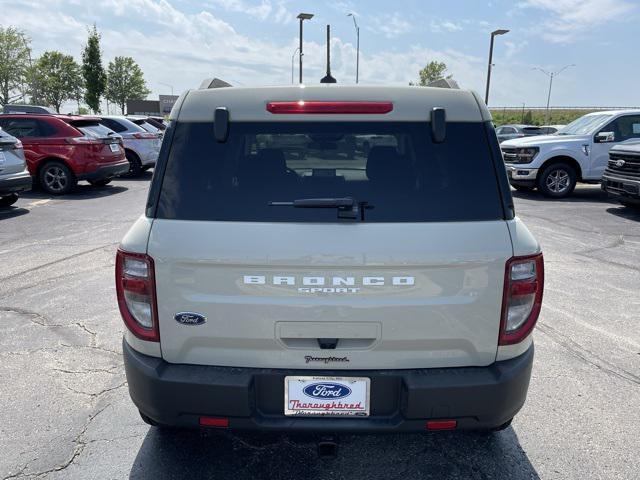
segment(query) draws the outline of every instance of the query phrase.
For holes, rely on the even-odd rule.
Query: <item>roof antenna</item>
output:
[[[326,76],[321,79],[319,83],[337,83],[337,80],[331,76],[330,57],[330,25],[327,25],[327,72]]]

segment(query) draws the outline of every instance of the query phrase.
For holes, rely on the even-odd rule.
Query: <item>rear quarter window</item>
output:
[[[505,217],[485,125],[481,123],[448,123],[445,143],[432,143],[429,123],[393,122],[304,122],[232,123],[227,143],[215,141],[212,124],[177,122],[163,178],[154,178],[154,182],[162,182],[156,212],[157,218],[205,221],[280,222],[342,222],[334,208],[295,208],[291,206],[274,206],[269,203],[312,198],[353,198],[358,202],[366,202],[365,222],[432,222],[497,220]]]

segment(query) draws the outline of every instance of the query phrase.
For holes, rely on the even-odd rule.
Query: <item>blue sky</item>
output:
[[[197,86],[204,77],[217,76],[237,85],[285,84],[291,82],[291,58],[298,41],[297,12],[313,12],[316,16],[305,24],[305,83],[317,82],[324,74],[325,25],[332,24],[332,72],[341,84],[355,82],[355,30],[348,12],[356,13],[361,33],[360,81],[367,84],[405,84],[416,79],[418,70],[430,60],[444,61],[462,87],[484,92],[490,31],[500,28],[511,29],[510,33],[496,39],[490,105],[495,106],[545,105],[549,80],[533,66],[552,71],[576,63],[555,79],[551,105],[602,106],[640,106],[637,81],[640,76],[637,27],[640,16],[640,3],[635,0],[395,0],[336,0],[331,2],[282,0],[65,0],[0,0],[4,25],[11,24],[23,29],[31,37],[35,55],[54,48],[80,58],[81,45],[87,40],[85,26],[96,22],[103,35],[104,63],[117,55],[132,55],[141,66],[153,95],[170,92],[170,84],[176,93]]]

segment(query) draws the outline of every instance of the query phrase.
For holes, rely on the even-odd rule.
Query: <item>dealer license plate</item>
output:
[[[308,376],[287,376],[284,383],[285,397],[284,414],[291,416],[334,416],[365,417],[369,416],[370,402],[370,379],[363,377],[330,377]]]
[[[110,144],[110,148],[112,152],[119,152],[119,145],[117,144]]]

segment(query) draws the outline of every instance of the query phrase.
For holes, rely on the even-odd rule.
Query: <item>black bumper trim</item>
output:
[[[89,173],[81,174],[77,175],[77,180],[90,180],[95,181],[115,177],[126,173],[129,171],[130,165],[128,161],[126,161],[116,164],[108,165],[101,167],[94,171]]]
[[[5,195],[13,193],[18,193],[26,191],[31,190],[32,186],[32,178],[29,173],[25,173],[25,174],[4,179],[0,178],[0,195]]]
[[[459,429],[486,429],[500,426],[512,418],[524,404],[529,383],[534,353],[533,345],[521,356],[484,367],[468,367],[406,370],[298,370],[243,368],[171,364],[159,358],[144,355],[136,351],[123,340],[124,362],[131,398],[140,411],[160,424],[174,426],[197,427],[201,416],[228,417],[230,429],[265,430],[366,432],[425,431],[425,420],[438,418],[457,419]],[[371,378],[371,416],[367,418],[305,418],[284,416],[284,377],[288,375],[365,376]]]

